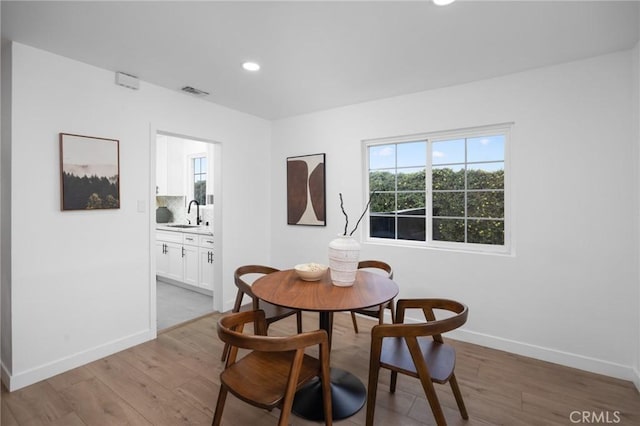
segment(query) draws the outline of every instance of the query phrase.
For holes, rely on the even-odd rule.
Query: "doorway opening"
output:
[[[216,212],[220,210],[213,202],[218,199],[216,192],[219,187],[219,144],[212,142],[157,131],[155,145],[155,213],[155,230],[152,237],[155,243],[155,259],[156,329],[160,331],[202,316],[214,312],[214,295],[218,246],[214,242],[214,225],[217,221]]]

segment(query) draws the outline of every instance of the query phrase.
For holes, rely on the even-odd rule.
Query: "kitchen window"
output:
[[[402,242],[407,244],[446,248],[456,248],[497,252],[505,252],[509,250],[508,168],[506,151],[509,145],[510,124],[399,138],[365,141],[367,172],[367,194],[371,199],[368,220],[368,241],[387,242]]]
[[[201,205],[206,205],[206,192],[207,170],[207,157],[204,156],[191,157],[191,182],[193,190],[193,198]]]

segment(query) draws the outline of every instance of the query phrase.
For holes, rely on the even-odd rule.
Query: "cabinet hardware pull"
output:
[[[211,244],[215,243],[211,240],[206,240],[207,243]]]
[[[182,249],[182,257],[185,257],[185,250],[183,246]]]

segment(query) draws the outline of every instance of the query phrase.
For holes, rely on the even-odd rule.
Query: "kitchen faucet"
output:
[[[202,221],[200,217],[199,210],[199,206],[200,206],[197,200],[194,199],[189,202],[187,213],[188,215],[190,212],[191,206],[194,202],[196,205],[196,210],[197,208],[196,215],[196,225],[200,225],[200,224]]]

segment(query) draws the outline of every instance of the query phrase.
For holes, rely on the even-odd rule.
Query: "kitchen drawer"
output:
[[[197,246],[198,244],[198,240],[199,236],[195,234],[185,233],[183,239],[183,244],[188,245]]]
[[[200,235],[199,238],[199,246],[202,247],[209,248],[213,248],[214,246],[214,241],[213,236],[205,235]]]
[[[163,231],[156,231],[156,240],[159,241],[171,242],[181,244],[183,243],[183,235],[181,232]]]

